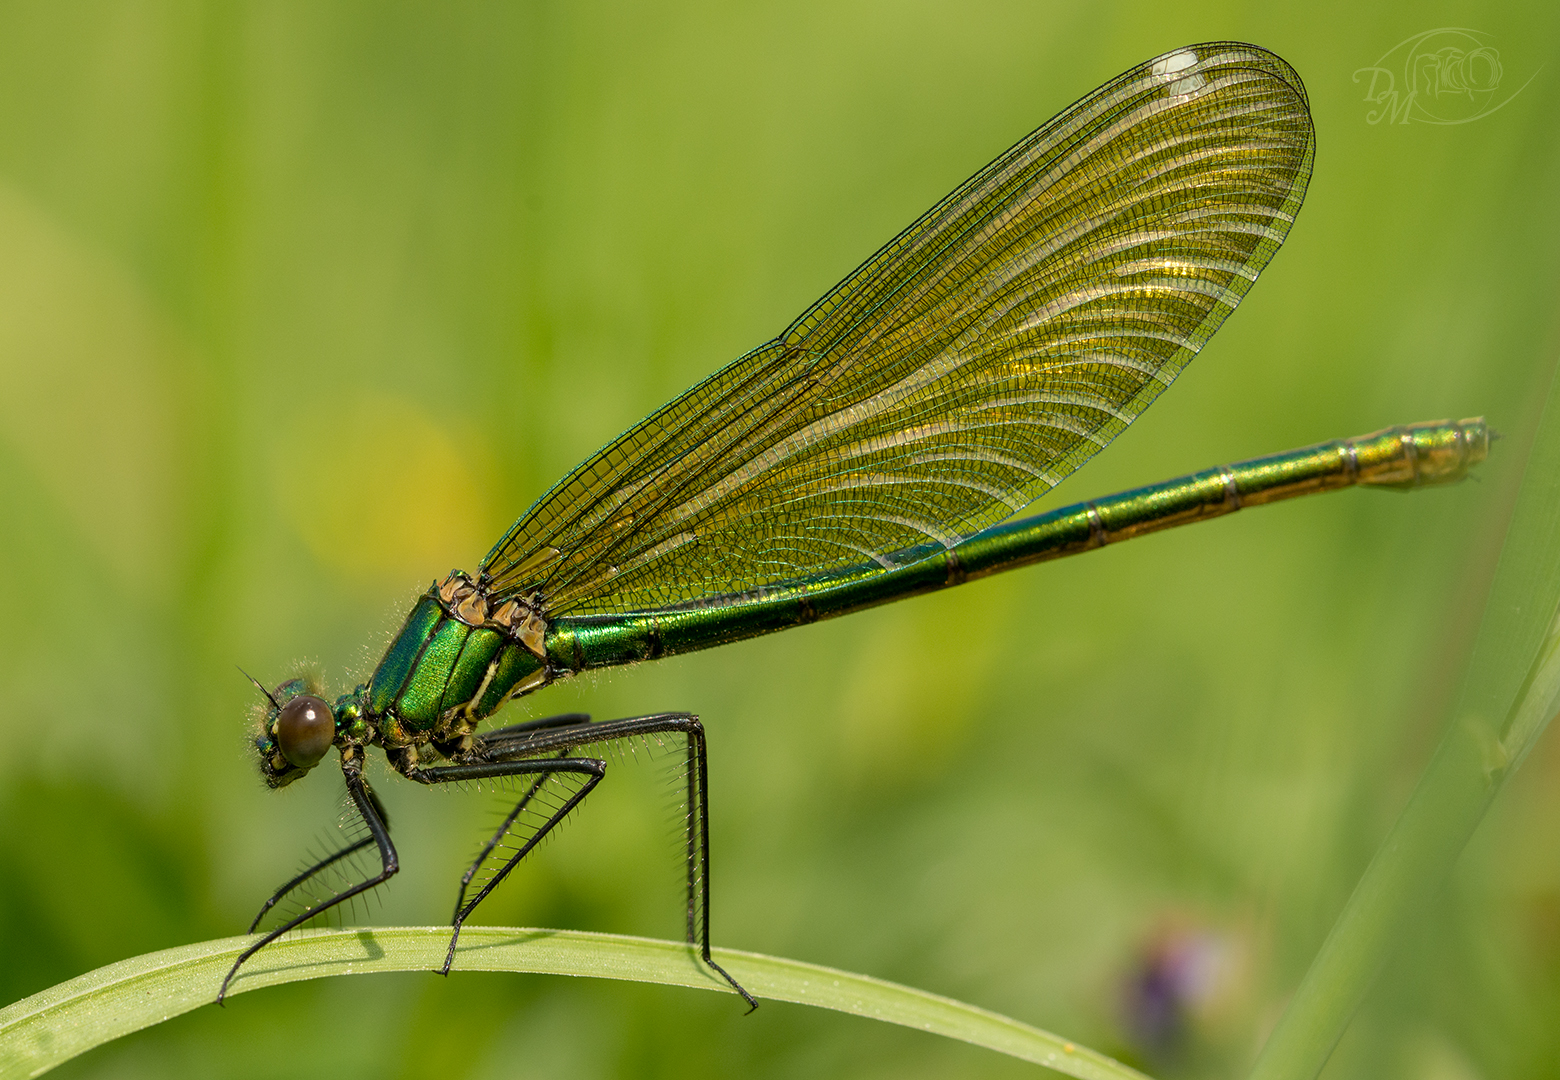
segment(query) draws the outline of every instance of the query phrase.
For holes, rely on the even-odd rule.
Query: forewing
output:
[[[960,186],[803,314],[786,332],[675,399],[581,464],[518,521],[482,564],[497,594],[538,593],[551,615],[646,611],[701,604],[725,595],[771,591],[814,575],[866,564],[891,569],[992,526],[1042,495],[1123,430],[1173,379],[1231,312],[1286,236],[1309,180],[1315,137],[1302,84],[1284,61],[1251,45],[1217,43],[1189,47],[1140,65],[1075,103]]]

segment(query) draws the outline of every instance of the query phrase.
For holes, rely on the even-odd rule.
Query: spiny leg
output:
[[[286,933],[327,910],[383,883],[398,871],[398,855],[392,843],[377,799],[368,787],[362,775],[363,757],[361,749],[354,748],[352,752],[343,752],[341,765],[344,779],[349,794],[360,816],[370,831],[370,838],[377,846],[381,861],[381,873],[317,904],[313,904],[297,916],[271,931],[243,951],[237,958],[222,982],[216,1001],[219,1005],[223,1003],[229,986],[241,966],[262,949]],[[347,853],[342,851],[294,880],[300,882]]]
[[[474,778],[479,774],[468,771],[507,765],[557,765],[567,761],[583,762],[591,759],[565,757],[571,750],[588,745],[667,733],[684,735],[687,747],[686,774],[687,941],[699,945],[701,958],[748,1002],[751,1011],[758,1002],[711,957],[709,916],[709,842],[707,796],[707,753],[702,723],[692,714],[676,713],[591,724],[579,714],[544,719],[495,731],[478,739],[465,764],[421,770],[418,778],[438,782]],[[487,883],[477,896],[456,911],[455,934],[458,939],[460,925],[494,886],[599,782],[599,775],[555,813]],[[462,899],[468,882],[549,777],[540,774],[462,880]],[[454,958],[453,938],[445,971]],[[481,776],[517,774],[482,771]]]
[[[265,916],[280,900],[322,871],[376,842],[375,836],[371,833],[318,861],[278,888],[264,903],[246,932],[254,933]],[[371,803],[387,833],[389,829],[388,816],[377,795],[365,782],[364,787]]]
[[[702,914],[699,942],[703,963],[719,974],[747,1001],[749,1014],[758,1007],[757,1001],[722,967],[712,959],[710,941],[710,910],[709,827],[707,786],[707,754],[703,728],[699,720],[690,714],[682,714],[688,723],[688,788],[686,824],[688,876],[688,915],[687,940],[692,945],[695,940],[695,899],[696,879],[699,896],[697,906]],[[697,826],[697,845],[694,839]]]
[[[460,899],[464,900],[466,889],[477,870],[508,832],[514,821],[532,801],[540,789],[554,776],[575,777],[582,783],[532,834],[483,885],[475,897],[457,907],[452,924],[453,931],[442,973],[447,975],[452,965],[456,947],[464,921],[521,860],[589,794],[605,774],[605,762],[595,759],[554,756],[541,760],[498,760],[420,769],[409,774],[412,779],[429,784],[529,775],[537,778],[463,878]]]
[[[566,713],[532,720],[496,729],[477,738],[475,756],[479,760],[502,760],[510,756],[500,753],[500,749],[512,749],[517,742],[529,746],[538,733],[558,728],[590,724],[590,715],[582,713]],[[466,905],[466,894],[472,880],[495,848],[499,846],[522,814],[530,805],[552,774],[539,774],[525,794],[504,818],[491,838],[486,842],[461,879],[452,925],[458,926],[463,919],[462,910]],[[558,749],[553,756],[560,759],[568,756],[568,748]],[[445,974],[450,966],[446,963]]]
[[[554,774],[544,773],[538,775],[511,811],[505,816],[492,836],[483,846],[476,857],[461,878],[452,924],[458,927],[463,920],[463,912],[466,908],[466,894],[472,880],[493,852],[509,834],[515,823]],[[443,970],[446,975],[453,955],[453,947]],[[561,759],[567,757],[567,751],[559,751],[554,758]],[[539,842],[542,834],[538,834],[532,842]],[[583,791],[578,798],[583,799]],[[574,805],[579,804],[576,798]]]
[[[477,743],[491,747],[495,743],[530,737],[539,732],[555,728],[576,726],[590,723],[590,715],[583,713],[567,713],[532,720],[492,730],[477,737]]]

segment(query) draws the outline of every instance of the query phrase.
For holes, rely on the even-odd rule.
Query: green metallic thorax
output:
[[[527,688],[548,681],[544,663],[523,644],[499,628],[473,625],[461,619],[441,597],[437,584],[419,599],[374,672],[363,698],[365,718],[374,726],[386,748],[449,741],[467,733],[496,710],[517,687]]]

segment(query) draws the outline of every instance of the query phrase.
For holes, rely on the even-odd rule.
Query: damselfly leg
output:
[[[308,906],[300,913],[269,932],[245,949],[237,958],[224,979],[217,996],[217,1003],[221,1004],[233,979],[242,965],[262,949],[293,929],[337,906],[384,883],[398,871],[398,855],[392,842],[381,806],[363,776],[363,754],[360,747],[342,754],[342,773],[348,793],[360,818],[369,831],[369,836],[346,847],[304,871],[266,901],[256,922],[284,896],[308,881],[321,871],[370,844],[377,846],[381,867],[378,874]]]
[[[685,836],[687,883],[686,933],[689,944],[699,946],[701,959],[756,1009],[756,1000],[712,958],[710,948],[707,762],[704,732],[698,717],[683,712],[594,723],[581,713],[553,717],[500,729],[477,738],[458,764],[417,769],[411,778],[430,784],[508,777],[533,777],[462,879],[452,926],[452,936],[443,971],[449,972],[462,926],[476,908],[540,841],[576,808],[605,775],[606,762],[598,757],[573,756],[580,748],[632,743],[667,735],[681,736],[685,744]],[[468,898],[474,882],[486,866],[488,873]]]
[[[248,929],[247,933],[255,933],[265,916],[275,905],[294,891],[302,887],[317,875],[362,850],[377,843],[371,830],[368,834],[318,861],[281,886],[265,901]],[[388,815],[377,795],[365,782],[364,788],[372,805],[387,833],[390,829]]]

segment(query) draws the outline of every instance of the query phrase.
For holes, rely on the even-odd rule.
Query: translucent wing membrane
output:
[[[482,567],[498,596],[539,593],[549,615],[648,611],[718,602],[725,595],[781,590],[810,576],[864,565],[892,569],[996,524],[1049,490],[1123,430],[1172,380],[1231,312],[1287,234],[1310,175],[1315,138],[1303,86],[1283,60],[1246,44],[1219,43],[1189,47],[1138,66],[1068,108],[960,186],[808,310],[785,332],[677,398],[584,462],[531,508],[489,554]]]

